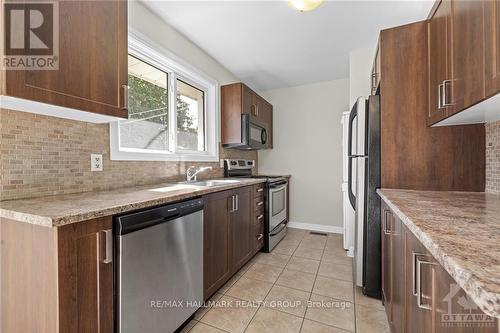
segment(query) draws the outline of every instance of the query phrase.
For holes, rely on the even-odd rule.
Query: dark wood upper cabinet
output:
[[[273,107],[271,104],[264,100],[262,100],[261,109],[259,112],[259,114],[261,118],[268,126],[267,130],[268,140],[268,146],[269,148],[273,148]]]
[[[451,9],[451,4],[450,0],[443,0],[438,3],[434,13],[427,23],[428,35],[428,44],[429,88],[428,92],[429,98],[428,123],[432,124],[445,118],[448,116],[448,107],[444,102],[444,97],[451,81]]]
[[[484,191],[485,185],[485,128],[482,124],[459,126],[437,127],[428,127],[428,72],[424,70],[428,64],[428,26],[426,22],[419,22],[385,30],[380,33],[381,67],[380,99],[381,103],[380,126],[381,146],[381,187],[420,190],[439,190]]]
[[[241,134],[242,129],[241,118],[241,114],[248,114],[266,125],[267,135],[267,140],[268,148],[272,148],[273,136],[272,130],[273,114],[273,106],[243,83],[235,83],[233,84],[225,85],[221,87],[221,144],[231,144],[240,143],[242,139]]]
[[[127,76],[128,72],[127,55],[128,51],[127,38],[127,0],[111,1],[98,0],[100,1],[58,1],[59,15],[59,70],[44,70],[22,71],[10,70],[5,73],[5,80],[4,95],[100,114],[123,118],[127,118]]]
[[[484,122],[483,112],[487,110],[491,111],[492,106],[476,105],[488,98],[500,92],[500,5],[498,1],[458,0],[437,0],[428,20],[428,65],[429,79],[428,90],[429,98],[428,125],[433,125],[448,117],[445,124],[463,124],[463,118],[450,117],[467,109],[466,118],[471,123]]]
[[[485,84],[486,96],[489,97],[496,94],[500,91],[500,1],[485,1],[484,6],[485,6],[484,11],[485,15],[484,20],[485,44]]]
[[[485,98],[484,61],[484,13],[485,1],[469,0],[451,0],[452,12],[452,76],[450,84],[445,83],[443,88],[444,92],[443,102],[452,104],[451,110],[451,114],[459,112],[479,102]]]

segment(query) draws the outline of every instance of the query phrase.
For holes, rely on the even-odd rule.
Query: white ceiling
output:
[[[146,5],[166,22],[190,39],[242,80],[258,91],[349,77],[349,51],[361,48],[373,47],[376,43],[379,30],[425,19],[434,1],[328,1],[312,12],[302,13],[292,9],[285,0],[280,1],[147,1]]]

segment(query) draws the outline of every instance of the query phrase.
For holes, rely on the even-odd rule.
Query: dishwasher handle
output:
[[[115,217],[114,233],[118,235],[123,235],[151,227],[158,224],[168,222],[180,217],[202,210],[204,205],[203,199],[195,199],[179,203],[154,208],[122,216]]]

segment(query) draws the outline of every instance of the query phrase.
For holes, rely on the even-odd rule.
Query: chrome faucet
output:
[[[204,171],[209,170],[213,169],[212,168],[211,166],[205,167],[200,167],[197,171],[194,166],[187,168],[186,174],[187,182],[193,182],[197,181],[197,174]]]

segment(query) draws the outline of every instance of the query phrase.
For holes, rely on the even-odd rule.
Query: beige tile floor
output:
[[[259,253],[246,265],[224,286],[212,298],[215,303],[210,307],[200,309],[182,332],[199,333],[243,332],[258,333],[294,333],[321,333],[325,332],[338,333],[354,332],[365,333],[390,332],[381,301],[365,297],[358,288],[354,288],[352,280],[352,261],[342,248],[342,236],[333,234],[326,236],[314,235],[305,230],[289,229],[287,236],[271,253]]]

